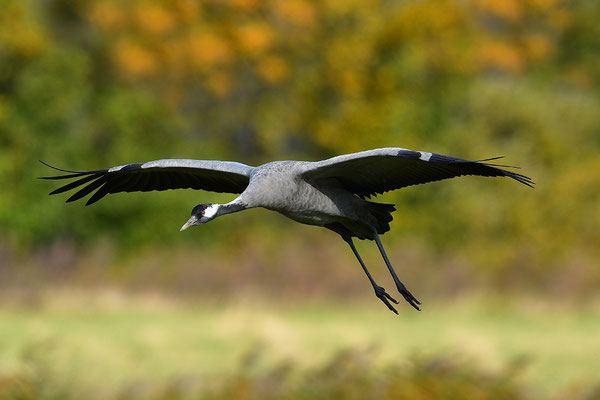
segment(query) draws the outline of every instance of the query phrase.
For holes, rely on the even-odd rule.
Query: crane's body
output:
[[[329,224],[352,221],[360,225],[362,218],[369,217],[364,208],[365,201],[344,190],[333,182],[325,184],[314,183],[312,184],[299,177],[309,163],[289,161],[278,161],[265,164],[251,174],[248,188],[233,202],[246,204],[247,208],[254,207],[261,207],[278,212],[298,222],[311,225],[324,226]]]
[[[78,179],[55,190],[51,194],[60,193],[82,186],[67,202],[74,201],[95,191],[85,205],[92,204],[110,193],[188,188],[240,194],[232,201],[225,204],[200,204],[193,208],[191,217],[180,230],[203,224],[223,215],[257,207],[261,207],[278,212],[300,223],[325,227],[339,234],[350,246],[372,285],[376,295],[393,312],[398,313],[390,303],[398,304],[384,289],[376,284],[354,246],[353,237],[375,241],[398,290],[409,304],[418,310],[419,301],[410,293],[398,278],[378,237],[389,230],[395,205],[372,202],[365,199],[388,190],[464,175],[506,176],[533,188],[533,183],[530,178],[486,162],[493,160],[469,161],[427,152],[422,152],[399,148],[382,148],[344,155],[317,162],[297,161],[275,161],[256,167],[229,161],[184,160],[170,159],[125,165],[94,171],[73,171],[60,169],[46,165],[69,174],[43,178],[48,179]]]

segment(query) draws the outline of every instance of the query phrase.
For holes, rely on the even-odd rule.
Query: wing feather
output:
[[[108,194],[110,190],[110,186],[106,184],[104,184],[90,197],[86,203],[87,206],[96,202],[102,198],[107,194]]]
[[[77,179],[54,190],[49,194],[58,194],[78,188],[80,189],[68,198],[67,202],[75,201],[97,190],[88,200],[86,205],[93,204],[108,194],[124,192],[163,190],[185,188],[200,189],[209,191],[233,193],[241,193],[247,186],[254,167],[235,162],[175,159],[166,159],[142,163],[136,163],[98,170],[90,171],[76,171],[60,169],[43,162],[46,165],[56,170],[67,173],[62,175],[44,177],[40,179],[58,180],[63,179]]]
[[[95,175],[90,175],[76,180],[53,191],[50,194],[50,195],[62,193],[70,190],[81,185],[90,181],[99,178]]]
[[[139,180],[137,184],[138,188],[131,188],[127,191],[141,191],[146,192],[151,190],[155,187],[161,187],[161,185],[156,182],[160,181],[160,177],[164,174],[151,174],[145,173],[140,175]]]
[[[308,163],[302,175],[305,179],[314,181],[335,179],[346,189],[363,198],[408,186],[466,175],[475,175],[493,177],[508,177],[533,188],[534,182],[527,176],[500,168],[509,166],[494,165],[479,161],[470,161],[434,153],[416,151],[400,148],[382,148],[339,156],[318,162]]]
[[[87,195],[105,183],[107,179],[105,175],[98,178],[91,183],[85,186],[70,197],[65,202],[70,202],[75,201]]]

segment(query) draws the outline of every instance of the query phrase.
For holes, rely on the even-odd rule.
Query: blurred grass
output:
[[[5,304],[0,310],[0,377],[41,375],[69,394],[88,392],[90,388],[102,398],[115,396],[127,388],[155,393],[176,382],[190,380],[201,387],[207,382],[229,379],[247,370],[237,365],[240,357],[258,345],[263,348],[258,377],[287,362],[292,370],[310,374],[332,361],[335,354],[349,349],[350,353],[372,347],[367,363],[373,375],[364,379],[382,379],[391,371],[382,366],[393,365],[405,373],[438,357],[457,367],[456,377],[478,372],[500,376],[515,365],[524,365],[516,382],[543,396],[584,392],[600,381],[599,355],[600,309],[597,303],[579,307],[555,303],[493,301],[476,298],[455,302],[426,304],[422,313],[403,308],[399,318],[373,303],[320,303],[300,305],[267,303],[240,298],[234,303],[216,304],[175,302],[156,296],[124,298],[118,292],[90,295],[90,293],[53,293],[41,307],[31,308]],[[519,398],[508,394],[505,398]]]

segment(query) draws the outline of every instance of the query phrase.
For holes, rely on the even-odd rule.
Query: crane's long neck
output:
[[[220,205],[217,211],[217,216],[219,216],[240,211],[241,211],[246,209],[250,207],[245,203],[239,197],[234,200],[228,203]]]

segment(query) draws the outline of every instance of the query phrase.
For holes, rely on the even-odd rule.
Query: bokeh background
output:
[[[101,398],[538,398],[599,398],[600,394],[600,305],[597,292],[600,277],[600,2],[585,0],[285,0],[133,0],[1,0],[0,11],[0,398],[77,398],[83,393]],[[506,164],[517,165],[538,184],[534,190],[505,179],[461,178],[385,194],[379,200],[398,204],[394,222],[383,240],[401,278],[424,304],[421,314],[402,303],[397,318],[378,301],[347,245],[330,231],[300,225],[265,210],[250,210],[180,234],[179,229],[196,203],[231,201],[232,195],[187,191],[115,194],[90,207],[46,195],[58,185],[34,178],[53,174],[38,159],[68,169],[85,170],[163,158],[230,159],[253,165],[279,159],[317,160],[343,153],[390,146],[430,151],[470,159],[504,156]],[[377,280],[390,291],[394,287],[372,242],[358,247]]]

